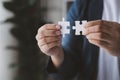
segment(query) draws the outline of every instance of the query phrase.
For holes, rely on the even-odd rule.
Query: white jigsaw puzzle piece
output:
[[[68,29],[70,26],[70,22],[69,21],[65,21],[64,17],[63,20],[58,22],[58,24],[62,27],[61,32],[64,38],[65,36],[65,34],[70,34],[70,29]]]
[[[80,21],[75,21],[75,27],[74,25],[72,29],[75,30],[75,35],[80,35],[80,32],[83,32],[83,29],[84,25],[88,22],[85,20],[81,22],[83,23],[81,24],[80,25]]]

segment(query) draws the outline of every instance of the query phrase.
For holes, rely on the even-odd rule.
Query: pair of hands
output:
[[[101,20],[97,20],[95,21],[89,21],[84,27],[84,33],[83,33],[87,38],[89,42],[99,47],[102,47],[103,48],[112,55],[116,56],[120,56],[120,24],[115,22],[105,21]],[[51,24],[47,24],[43,26],[39,29],[37,34],[36,37],[38,44],[38,45],[42,52],[46,54],[47,55],[52,57],[53,61],[56,65],[57,66],[61,64],[64,59],[64,54],[62,50],[61,43],[62,36],[61,33],[61,27],[59,25]]]

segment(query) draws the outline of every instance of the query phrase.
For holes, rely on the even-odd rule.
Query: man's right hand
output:
[[[60,68],[59,67],[62,63],[64,59],[64,55],[61,44],[62,35],[61,34],[61,27],[59,25],[51,24],[47,24],[45,25],[40,28],[39,28],[38,32],[36,36],[36,39],[38,43],[38,45],[42,52],[49,56],[51,56],[51,58],[53,62],[56,67],[56,68]]]

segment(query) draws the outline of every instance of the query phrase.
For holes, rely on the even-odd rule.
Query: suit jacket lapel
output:
[[[83,44],[83,50],[82,55],[84,59],[83,61],[85,61],[83,65],[86,66],[85,69],[86,67],[85,72],[86,76],[88,76],[86,80],[95,80],[97,79],[98,67],[99,50],[99,49],[98,47],[94,45],[89,43],[87,39],[84,37]],[[82,20],[86,20],[87,19],[88,21],[102,19],[103,7],[103,0],[84,0],[87,2],[84,7],[84,11],[82,17],[81,15],[82,19]]]

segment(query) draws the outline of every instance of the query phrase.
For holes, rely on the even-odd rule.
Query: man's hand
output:
[[[60,29],[62,28],[58,25],[52,24],[47,24],[43,26],[39,29],[37,34],[36,37],[38,44],[38,45],[42,52],[49,56],[51,56],[51,58],[53,62],[56,67],[59,67],[62,62],[64,58],[63,49],[62,51],[61,42],[61,38],[62,38]]]
[[[95,20],[97,21],[92,21],[88,22],[85,26],[84,33],[82,34],[86,35],[87,38],[89,42],[95,45],[103,48],[112,55],[116,56],[120,56],[120,24],[115,22],[106,21],[100,20]]]

